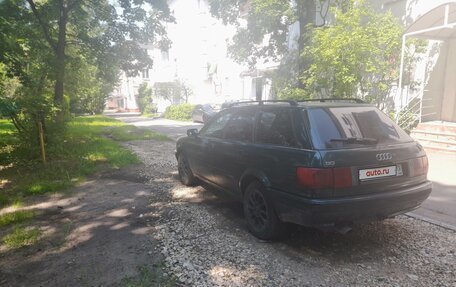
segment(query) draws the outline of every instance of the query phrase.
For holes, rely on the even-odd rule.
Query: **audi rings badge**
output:
[[[384,161],[391,160],[392,158],[392,154],[390,153],[380,153],[376,155],[376,159],[379,161]]]

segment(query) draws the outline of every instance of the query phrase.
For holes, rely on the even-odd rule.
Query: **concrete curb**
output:
[[[441,227],[447,229],[451,230],[455,232],[456,232],[456,226],[437,220],[436,220],[426,217],[416,214],[412,212],[408,212],[410,213],[405,213],[406,216],[427,222]]]

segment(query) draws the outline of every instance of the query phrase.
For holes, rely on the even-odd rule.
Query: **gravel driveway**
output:
[[[158,251],[163,254],[169,275],[175,276],[183,285],[200,286],[456,286],[456,232],[415,219],[404,216],[379,222],[355,226],[352,232],[346,235],[305,228],[293,228],[290,235],[280,242],[262,242],[249,234],[242,213],[242,205],[228,195],[208,187],[198,187],[188,188],[178,182],[174,154],[175,142],[138,141],[126,145],[133,150],[145,164],[146,168],[143,175],[148,178],[148,184],[152,190],[151,201],[161,205],[162,213],[156,231],[152,234],[160,243]]]

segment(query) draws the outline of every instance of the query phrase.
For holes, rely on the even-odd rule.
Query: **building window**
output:
[[[147,68],[148,69],[144,69],[142,72],[142,78],[145,79],[149,79],[149,69]]]
[[[161,55],[162,61],[167,61],[165,62],[169,61],[169,50],[161,50]]]

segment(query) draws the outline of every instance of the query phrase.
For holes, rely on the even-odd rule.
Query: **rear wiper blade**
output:
[[[340,142],[352,144],[377,144],[378,142],[378,140],[374,138],[363,138],[353,137],[350,137],[346,138],[334,138],[329,140],[332,142]]]

